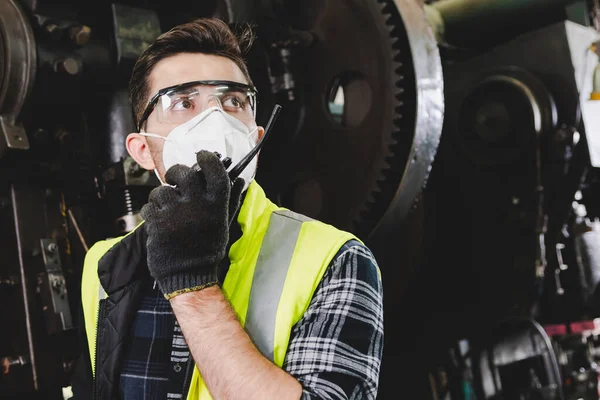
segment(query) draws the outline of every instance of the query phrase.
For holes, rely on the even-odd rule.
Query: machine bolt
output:
[[[69,30],[69,34],[72,41],[77,45],[82,46],[88,43],[91,35],[91,27],[84,25],[73,25]]]
[[[63,59],[55,61],[55,71],[60,72],[70,75],[75,76],[81,72],[79,63],[74,58],[68,57]]]
[[[64,282],[58,279],[54,280],[53,280],[51,285],[52,287],[57,293],[61,291],[64,285]]]
[[[57,39],[61,36],[62,32],[60,28],[57,24],[51,22],[44,25],[44,28],[51,38],[56,40]]]

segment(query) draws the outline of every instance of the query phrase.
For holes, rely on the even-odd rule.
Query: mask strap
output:
[[[172,185],[167,183],[162,180],[157,170],[158,169],[154,169],[154,172],[155,174],[162,186],[168,186],[174,188],[176,188],[176,185]]]
[[[143,136],[155,138],[162,139],[166,141],[168,140],[168,139],[162,136],[156,134],[141,132],[139,134]]]
[[[175,185],[171,185],[163,181],[160,176],[157,169],[155,167],[154,172],[159,181],[162,186],[167,186],[175,188],[176,187]],[[140,132],[139,134],[143,136],[157,138],[162,139],[166,141],[168,139],[159,135],[150,133]]]

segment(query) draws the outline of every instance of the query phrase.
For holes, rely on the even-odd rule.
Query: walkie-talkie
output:
[[[233,167],[228,173],[231,182],[232,184],[235,180],[247,166],[258,153],[264,145],[269,134],[281,110],[282,106],[278,104],[276,104],[266,125],[264,135],[254,148]],[[224,165],[225,169],[227,169],[231,166],[232,160],[230,157],[224,157],[223,159],[221,154],[217,152],[213,152],[221,161]],[[198,172],[200,170],[199,166],[196,163],[194,167]]]
[[[276,104],[266,125],[264,135],[256,146],[243,158],[228,172],[229,177],[232,183],[235,181],[235,180],[259,152],[263,146],[281,110],[282,106],[278,104]],[[231,165],[232,161],[230,157],[225,157],[222,161],[226,169]]]

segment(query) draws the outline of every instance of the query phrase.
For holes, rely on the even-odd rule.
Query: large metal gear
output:
[[[301,131],[291,147],[271,168],[285,168],[285,187],[281,190],[280,203],[297,211],[356,233],[365,239],[396,228],[410,210],[425,183],[440,139],[444,110],[442,68],[436,40],[426,19],[422,4],[416,0],[330,0],[320,4],[311,16],[311,26],[302,26],[315,37],[315,42],[306,54],[302,76],[306,110]],[[341,86],[344,99],[340,113],[333,112],[330,104]]]
[[[380,166],[380,176],[356,223],[358,231],[369,236],[383,235],[394,229],[394,225],[402,222],[426,183],[439,143],[442,131],[444,111],[443,78],[442,67],[436,39],[426,18],[421,2],[410,0],[380,0],[381,8],[390,32],[389,40],[394,62],[393,68],[398,75],[394,83],[396,89],[395,98],[396,102],[390,105],[394,113],[392,117],[393,127],[389,134],[388,154]]]

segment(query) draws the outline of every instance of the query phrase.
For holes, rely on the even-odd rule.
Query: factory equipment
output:
[[[0,270],[3,319],[7,321],[0,338],[0,356],[5,364],[0,389],[3,396],[24,395],[50,399],[61,397],[62,386],[67,386],[76,353],[80,272],[84,254],[96,240],[129,232],[140,220],[139,211],[157,180],[127,156],[123,138],[134,129],[126,92],[128,77],[135,59],[154,38],[174,25],[197,17],[215,15],[227,20],[233,27],[252,21],[259,36],[248,56],[249,67],[259,91],[259,123],[275,102],[283,105],[278,131],[262,153],[259,177],[270,197],[288,207],[370,237],[393,235],[397,224],[409,211],[427,177],[441,133],[444,103],[441,62],[434,37],[421,6],[415,1],[347,1],[313,2],[305,7],[279,2],[212,1],[194,5],[183,2],[96,2],[92,5],[66,0],[60,2],[0,0],[0,82],[1,182],[5,263]]]
[[[597,165],[595,71],[598,64],[597,43],[600,37],[588,12],[593,4],[583,2],[489,1],[475,3],[467,1],[439,1],[427,8],[443,47],[446,110],[443,136],[424,196],[433,205],[424,215],[432,215],[428,247],[437,250],[425,259],[422,271],[437,275],[435,280],[424,277],[416,295],[425,303],[412,313],[421,319],[424,332],[433,332],[436,326],[446,326],[444,339],[433,333],[417,340],[420,348],[431,348],[432,358],[454,377],[453,398],[478,398],[555,399],[598,398],[595,359],[585,356],[586,330],[578,328],[597,317],[593,295],[596,283],[594,227]],[[457,342],[447,343],[445,338],[462,339],[472,347],[466,358],[457,348]],[[452,350],[452,356],[440,356],[439,342]],[[442,268],[450,260],[460,260],[460,268]],[[477,25],[482,35],[471,34]],[[510,22],[507,30],[496,29]]]
[[[134,60],[153,39],[176,24],[203,16],[219,16],[235,27],[251,22],[258,36],[246,57],[258,92],[258,122],[265,124],[274,103],[283,106],[277,125],[261,154],[257,178],[271,199],[286,207],[358,234],[374,252],[383,273],[386,337],[379,398],[437,398],[431,388],[449,387],[453,399],[527,396],[560,399],[578,395],[595,377],[589,329],[550,332],[552,327],[592,321],[597,317],[598,251],[598,146],[599,40],[592,2],[581,0],[373,0],[285,1],[216,0],[195,2],[157,0],[83,3],[73,0],[0,0],[0,235],[4,236],[0,269],[0,308],[5,327],[0,334],[0,397],[61,398],[77,354],[79,280],[84,254],[95,241],[129,232],[140,220],[139,211],[157,180],[126,155],[124,137],[135,129],[127,100],[127,82]],[[569,386],[564,378],[578,379],[585,375],[586,385]],[[446,378],[431,371],[441,366]]]

